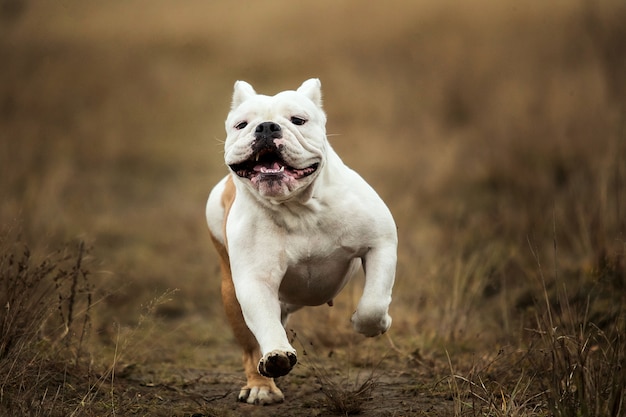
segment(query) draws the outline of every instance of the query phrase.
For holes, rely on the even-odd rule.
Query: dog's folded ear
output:
[[[234,90],[232,102],[231,107],[232,110],[236,109],[239,105],[248,99],[256,95],[257,94],[253,87],[248,83],[244,81],[236,81],[234,85]]]
[[[297,92],[302,93],[315,103],[318,107],[322,108],[322,103],[321,84],[320,80],[316,78],[311,78],[303,83],[297,90]]]

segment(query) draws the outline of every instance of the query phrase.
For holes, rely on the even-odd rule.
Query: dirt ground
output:
[[[626,91],[626,10],[620,1],[580,1],[470,2],[397,0],[378,2],[316,0],[300,2],[113,0],[107,2],[0,0],[0,222],[41,258],[85,241],[88,279],[74,300],[90,329],[79,347],[64,353],[85,361],[36,384],[33,415],[288,416],[364,415],[369,416],[551,415],[559,405],[548,392],[571,398],[567,377],[554,377],[558,364],[546,365],[543,344],[549,327],[565,315],[572,329],[598,329],[592,352],[604,352],[602,335],[625,334],[626,141],[624,134]],[[293,372],[277,381],[287,400],[282,404],[260,408],[235,402],[243,377],[240,354],[227,325],[219,296],[219,268],[205,224],[204,207],[210,188],[227,173],[222,157],[223,125],[235,80],[246,80],[266,95],[293,88],[309,77],[321,78],[330,141],[340,156],[378,191],[395,216],[400,240],[391,329],[387,336],[367,340],[351,332],[349,319],[361,292],[362,276],[356,277],[331,308],[323,306],[296,313],[289,325],[301,360]],[[18,403],[0,394],[0,413]],[[614,358],[620,363],[625,352],[623,340]],[[616,397],[624,396],[623,386],[615,385]],[[68,300],[54,295],[54,303]]]
[[[327,359],[321,360],[322,371],[311,364],[311,358],[305,358],[304,363],[299,365],[287,376],[279,379],[278,383],[286,398],[285,403],[268,406],[253,406],[235,401],[244,380],[241,373],[232,372],[237,364],[231,364],[230,369],[187,369],[175,366],[168,369],[138,368],[124,373],[122,382],[126,397],[134,397],[135,401],[152,403],[155,411],[160,409],[184,411],[184,415],[208,416],[241,415],[259,416],[264,415],[291,416],[295,415],[318,416],[356,414],[370,416],[433,415],[452,415],[453,401],[445,380],[440,380],[440,386],[431,385],[434,375],[431,369],[402,371],[403,365],[396,360],[393,366],[375,367],[362,366],[357,367],[330,363]],[[373,385],[367,385],[364,392],[359,391],[367,381],[373,381]],[[332,395],[326,396],[324,387],[334,390]],[[170,415],[164,411],[160,415]]]

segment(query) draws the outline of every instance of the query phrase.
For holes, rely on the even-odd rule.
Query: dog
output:
[[[397,230],[391,212],[372,187],[354,171],[347,167],[329,144],[326,135],[326,116],[322,107],[321,84],[318,79],[309,79],[294,91],[284,91],[272,96],[257,94],[252,86],[243,80],[235,83],[231,109],[225,123],[227,135],[224,146],[224,157],[229,173],[211,190],[206,207],[206,216],[212,241],[219,255],[222,275],[221,292],[226,315],[236,339],[243,349],[243,361],[247,382],[238,395],[238,401],[262,405],[282,402],[285,398],[273,379],[288,374],[297,362],[296,351],[290,343],[284,327],[290,314],[304,306],[331,305],[334,298],[359,268],[363,267],[365,274],[363,293],[351,320],[354,330],[370,338],[385,333],[393,322],[388,312],[395,275],[397,255]]]

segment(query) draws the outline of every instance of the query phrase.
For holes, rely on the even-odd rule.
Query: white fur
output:
[[[301,306],[320,305],[332,300],[362,264],[365,268],[365,283],[363,293],[352,319],[353,329],[367,336],[376,336],[388,330],[392,320],[388,313],[396,267],[397,233],[391,213],[376,192],[355,172],[346,166],[328,143],[325,132],[326,117],[321,107],[321,87],[318,79],[310,79],[295,91],[286,91],[273,96],[258,95],[250,85],[242,81],[236,82],[231,111],[226,121],[225,160],[227,164],[236,163],[251,156],[254,128],[262,122],[271,121],[280,125],[283,131],[284,159],[291,166],[303,168],[317,162],[319,166],[315,173],[272,193],[231,172],[236,189],[236,197],[229,214],[225,228],[227,240],[223,234],[223,209],[220,202],[226,178],[213,189],[207,202],[206,215],[210,231],[219,241],[227,243],[235,289],[246,323],[258,341],[263,356],[275,350],[294,353],[280,319]],[[305,117],[307,121],[302,127],[289,122],[292,116]],[[242,121],[249,123],[243,130],[235,127]]]

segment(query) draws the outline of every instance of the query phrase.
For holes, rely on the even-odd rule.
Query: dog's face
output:
[[[297,195],[314,181],[325,162],[327,143],[325,131],[326,118],[321,106],[321,82],[317,79],[310,79],[302,84],[296,91],[285,91],[273,96],[258,95],[250,84],[240,81],[235,82],[232,106],[226,121],[225,161],[234,174],[236,178],[261,197],[279,201],[283,201]]]

